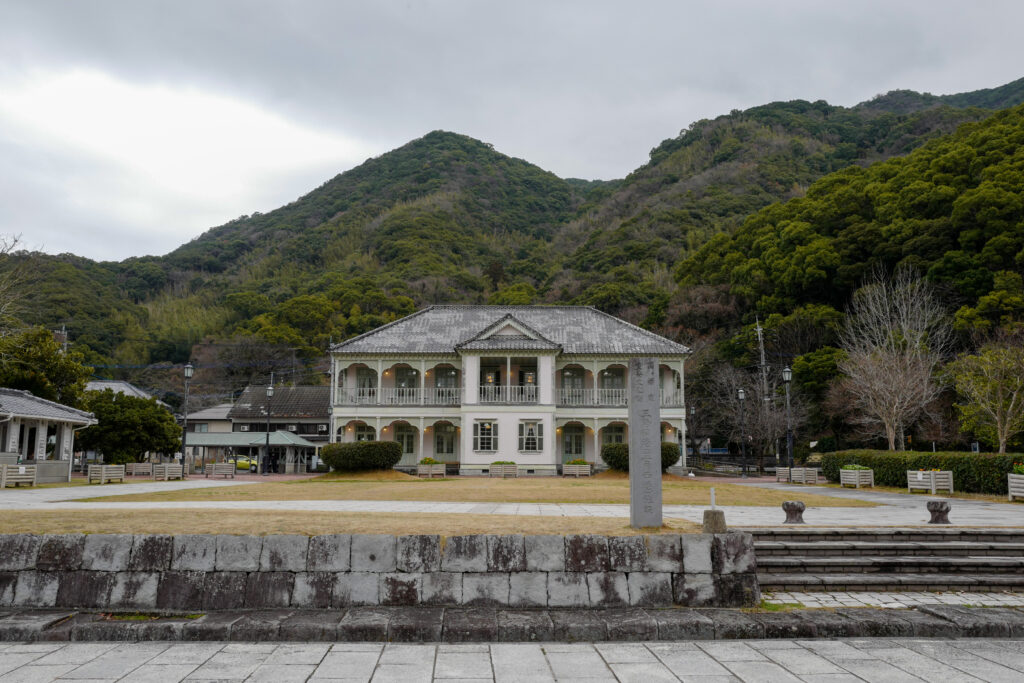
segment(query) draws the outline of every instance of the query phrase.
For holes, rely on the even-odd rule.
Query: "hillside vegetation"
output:
[[[239,217],[166,254],[99,263],[71,255],[19,254],[34,261],[35,276],[20,315],[24,324],[68,327],[74,348],[85,354],[100,376],[122,376],[173,395],[178,388],[152,367],[197,358],[220,373],[206,380],[231,391],[275,367],[302,381],[320,381],[315,366],[328,344],[371,329],[432,302],[590,304],[687,343],[702,335],[723,340],[754,314],[781,314],[813,304],[837,311],[867,268],[908,263],[924,269],[934,281],[947,284],[966,326],[1001,317],[1021,269],[1019,235],[1018,108],[979,124],[996,109],[1024,99],[1024,79],[998,88],[944,97],[898,90],[851,108],[806,101],[775,103],[695,123],[652,149],[649,162],[620,181],[566,180],[464,135],[435,131],[337,176],[295,201],[272,212]]]

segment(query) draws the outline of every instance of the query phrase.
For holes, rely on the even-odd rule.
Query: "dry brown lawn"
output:
[[[700,533],[700,526],[682,519],[666,519],[662,529],[632,530],[627,518],[597,517],[555,517],[447,514],[414,515],[401,513],[312,513],[304,511],[282,511],[203,509],[174,510],[116,510],[100,508],[93,510],[53,511],[22,511],[4,510],[0,517],[0,533],[34,533],[38,534],[81,533],[253,534],[257,535],[284,534],[314,535],[336,533],[391,534],[438,534],[447,536],[474,533],[515,534],[565,534],[588,533],[608,535],[631,535],[639,533]]]
[[[334,474],[303,480],[141,494],[115,495],[87,499],[91,502],[167,501],[190,501],[383,500],[457,502],[491,502],[623,504],[629,503],[629,483],[627,474],[610,473],[588,478],[540,478],[498,479],[472,477],[428,480],[397,473],[364,473],[359,475]],[[717,504],[725,506],[779,506],[793,495],[787,492],[666,475],[663,480],[663,499],[665,504],[708,505],[710,498],[709,489],[715,487]],[[799,497],[809,506],[834,507],[873,507],[874,503],[816,495],[808,491]]]

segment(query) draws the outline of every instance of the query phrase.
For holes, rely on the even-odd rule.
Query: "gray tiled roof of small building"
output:
[[[16,416],[35,417],[53,420],[86,424],[95,422],[94,416],[90,413],[34,396],[27,391],[4,388],[0,388],[0,414],[12,414]]]
[[[677,355],[688,353],[689,348],[590,307],[576,306],[503,306],[435,305],[331,347],[333,351],[346,354],[373,353],[454,353],[460,343],[472,339],[485,329],[509,314],[562,348],[565,354],[608,354]]]
[[[107,389],[114,391],[112,392],[133,396],[138,398],[147,399],[152,398],[153,395],[126,381],[120,380],[91,380],[86,384],[85,391],[97,391],[101,392]]]
[[[330,386],[310,386],[282,387],[274,386],[274,396],[269,399],[271,417],[276,420],[292,418],[297,419],[310,419],[323,418],[326,422],[330,413]],[[248,386],[228,413],[230,419],[265,419],[268,402],[265,386]]]

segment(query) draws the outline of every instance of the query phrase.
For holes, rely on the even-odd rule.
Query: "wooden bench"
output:
[[[153,476],[154,480],[184,479],[182,465],[168,464],[155,464],[153,467]]]
[[[913,490],[927,490],[934,496],[939,489],[948,490],[951,495],[954,492],[952,471],[915,471],[911,470],[907,472],[907,482],[908,492],[913,492]]]
[[[152,476],[152,471],[153,463],[149,462],[139,462],[135,463],[126,463],[126,474],[130,476]]]
[[[118,479],[123,482],[125,478],[126,470],[125,465],[89,465],[87,475],[89,484],[96,482],[103,484],[114,479]]]
[[[236,468],[234,464],[230,462],[225,462],[221,463],[213,463],[211,467],[207,472],[207,476],[219,476],[235,478]]]
[[[803,467],[785,468],[781,467],[776,469],[776,480],[788,482],[813,485],[818,483],[820,470],[817,468]],[[790,480],[790,472],[792,477]]]
[[[0,489],[5,488],[9,485],[17,487],[24,483],[32,486],[36,486],[36,465],[1,464],[0,467]]]

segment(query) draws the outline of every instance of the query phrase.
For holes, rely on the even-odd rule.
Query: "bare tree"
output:
[[[744,371],[729,365],[722,365],[711,374],[717,401],[720,430],[728,435],[731,441],[746,441],[749,456],[757,461],[759,469],[763,469],[765,457],[786,433],[786,416],[784,396],[779,386],[780,373],[770,372],[767,393],[760,374]],[[791,402],[791,418],[795,430],[806,421],[807,411],[797,395]],[[742,387],[746,397],[742,404],[738,399],[738,392]]]
[[[855,293],[845,327],[840,336],[842,346],[849,356],[838,365],[844,374],[843,387],[851,399],[851,422],[863,426],[867,432],[886,437],[890,449],[903,448],[905,431],[924,415],[943,390],[935,372],[951,349],[952,335],[945,311],[927,283],[904,270],[890,279],[878,276]]]

